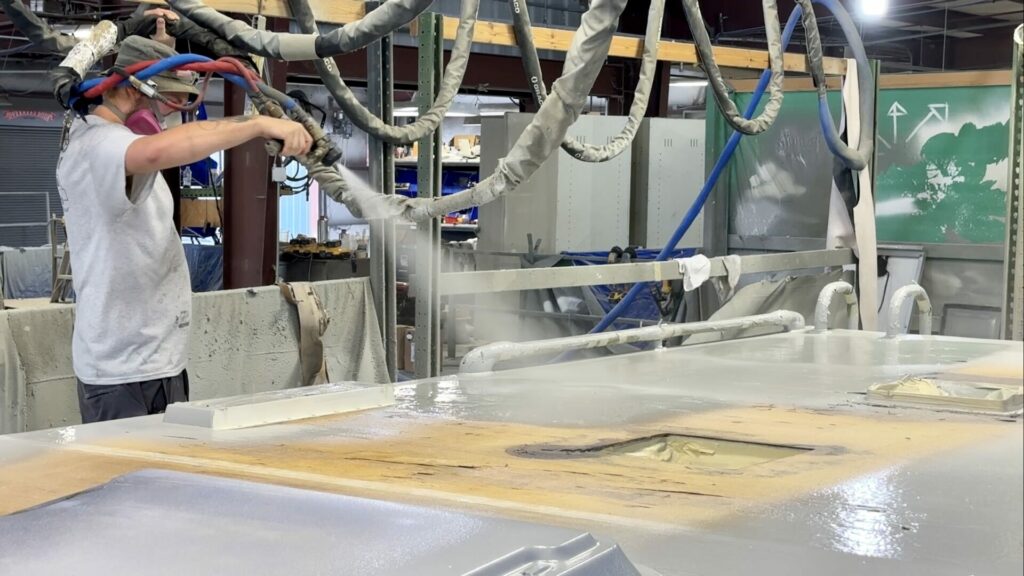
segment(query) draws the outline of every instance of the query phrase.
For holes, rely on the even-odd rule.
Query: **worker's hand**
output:
[[[267,116],[259,116],[262,136],[267,139],[278,140],[284,144],[280,155],[287,156],[303,155],[308,153],[313,143],[313,138],[305,128],[297,122],[291,120],[274,118]]]
[[[174,37],[167,33],[166,28],[167,21],[176,22],[179,20],[179,15],[172,11],[160,8],[145,10],[144,15],[157,17],[156,24],[156,31],[150,38],[173,49],[176,42]]]

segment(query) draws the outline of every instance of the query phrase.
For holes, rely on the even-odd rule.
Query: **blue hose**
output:
[[[211,62],[210,58],[204,56],[192,54],[182,54],[163,59],[134,74],[135,78],[143,81],[163,72],[189,64],[201,62]],[[291,112],[298,109],[297,102],[283,93],[270,87],[262,82],[258,82],[257,87],[263,94],[280,103],[285,110]],[[102,82],[105,78],[97,78],[80,83],[73,92],[77,94],[70,99],[71,107],[79,99],[80,95]],[[219,75],[248,92],[252,89],[249,83],[243,78],[237,75],[220,73]],[[126,79],[121,85],[128,84]]]
[[[691,205],[681,222],[656,258],[657,262],[665,261],[674,251],[676,246],[689,229],[700,213],[709,195],[716,185],[725,167],[731,159],[743,135],[739,132],[733,131],[698,196]],[[628,309],[646,287],[646,281],[633,285],[625,297],[608,312],[589,333],[597,333],[605,330]],[[753,116],[767,88],[771,75],[770,70],[764,70],[760,78],[751,100],[744,113],[744,117],[749,119]],[[788,19],[782,37],[783,50],[789,44],[801,15],[801,7],[797,6]]]
[[[743,134],[733,131],[700,192],[681,222],[656,258],[656,262],[666,261],[698,216],[726,166],[733,156]],[[847,36],[858,65],[859,75],[863,77],[866,71],[870,71],[863,43],[858,41],[855,28],[849,29],[852,23],[845,10],[836,0],[811,0],[815,3],[821,4],[833,12]],[[648,285],[645,281],[634,285],[622,300],[611,309],[589,333],[597,333],[605,330],[627,310]],[[826,101],[823,97],[819,102],[819,118],[829,149],[836,155],[845,160],[847,155],[841,153],[841,143]],[[770,70],[764,70],[743,117],[750,119],[757,108],[770,80]],[[782,35],[783,51],[788,46],[802,13],[802,8],[798,4],[789,17]],[[862,134],[861,138],[868,137]]]
[[[169,57],[157,62],[135,74],[136,78],[141,80],[145,80],[155,75],[168,70],[188,64],[211,61],[211,59],[204,56],[191,54],[184,54]],[[78,89],[82,94],[102,82],[106,79],[101,77],[84,81],[78,85]],[[121,85],[127,85],[126,79]]]
[[[146,80],[156,75],[188,64],[213,61],[205,56],[194,54],[181,54],[166,58],[155,63],[134,75],[140,80]],[[103,82],[106,78],[94,78],[80,83],[76,88],[76,93],[81,94]],[[219,74],[225,79],[247,90],[251,89],[248,82],[241,77],[233,74]],[[127,79],[121,85],[128,85]]]
[[[836,0],[812,0],[813,3],[822,5],[832,12],[847,40],[857,66],[858,80],[861,87],[861,119],[863,127],[873,126],[874,103],[873,99],[865,98],[865,94],[874,93],[873,74],[867,56],[866,51],[855,24],[844,7]],[[823,88],[819,93],[819,118],[827,147],[837,157],[850,169],[859,171],[865,169],[869,162],[873,146],[873,138],[862,129],[854,149],[843,142],[836,128],[828,105],[826,92]],[[796,11],[801,11],[800,6],[796,6]]]

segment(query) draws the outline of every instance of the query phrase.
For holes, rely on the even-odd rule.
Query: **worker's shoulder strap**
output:
[[[298,313],[299,327],[300,367],[303,385],[326,384],[328,377],[322,338],[329,324],[329,318],[319,298],[310,283],[306,282],[279,283],[283,295],[287,301],[295,305]]]

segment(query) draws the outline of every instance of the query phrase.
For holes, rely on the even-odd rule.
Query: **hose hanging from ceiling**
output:
[[[593,0],[584,14],[567,53],[562,75],[553,83],[551,92],[504,159],[500,160],[495,173],[468,190],[439,198],[413,199],[402,215],[410,220],[421,221],[470,207],[485,204],[514,189],[533,174],[564,140],[567,130],[579,116],[607,55],[622,12],[628,0]]]
[[[626,0],[594,0],[584,14],[567,53],[562,76],[556,80],[540,109],[494,174],[469,190],[441,198],[417,199],[381,195],[366,189],[353,190],[346,184],[341,167],[307,166],[328,194],[349,205],[355,213],[368,217],[398,216],[416,222],[485,203],[511,191],[530,176],[564,142],[567,129],[577,119],[606,56]],[[431,3],[426,0],[390,0],[358,21],[323,36],[312,34],[279,34],[254,30],[203,5],[199,0],[168,0],[172,6],[197,23],[211,28],[237,48],[279,59],[312,59],[325,64],[320,58],[359,48],[406,24]],[[837,0],[797,0],[803,8],[804,25],[807,31],[810,68],[819,92],[819,116],[830,149],[855,171],[866,166],[871,149],[870,130],[864,130],[855,150],[846,146],[838,135],[827,106],[820,43],[809,1],[825,5],[834,13],[851,44],[860,75],[861,120],[869,126],[873,119],[873,77],[853,22]],[[763,0],[768,33],[770,69],[764,78],[772,97],[761,117],[750,120],[728,112],[735,109],[716,64],[696,0],[683,0],[691,24],[700,23],[693,31],[701,61],[706,67],[719,107],[740,133],[758,133],[772,124],[781,102],[782,66],[782,44],[775,0]],[[0,6],[29,38],[56,51],[71,49],[75,40],[59,35],[15,0],[0,0]],[[360,107],[349,106],[350,117],[363,119],[370,133],[392,142],[406,143],[432,132],[448,105],[440,95],[432,108],[432,114],[412,130],[396,132]],[[465,1],[457,41],[471,42],[478,0]],[[193,25],[192,33],[225,51],[225,42]],[[146,25],[138,21],[118,28],[120,33],[139,33]],[[306,30],[316,31],[311,12],[300,20]],[[648,41],[645,48],[645,63],[652,61],[646,48],[656,49],[657,43]],[[585,156],[602,150],[583,148]],[[451,83],[452,99],[462,76],[458,82]],[[304,4],[290,0],[300,13]],[[659,27],[648,26],[648,38]],[[528,59],[535,51],[528,48],[524,52]]]
[[[797,0],[797,6],[790,16],[781,38],[783,49],[788,45],[799,19],[805,30],[809,66],[819,94],[819,116],[830,150],[853,170],[863,169],[854,167],[855,163],[870,157],[872,143],[870,139],[865,140],[863,134],[873,134],[875,97],[873,77],[863,44],[849,15],[836,0]],[[831,10],[846,33],[857,62],[862,129],[858,150],[848,150],[836,132],[827,103],[827,88],[825,82],[819,36],[812,2],[822,4]],[[744,135],[736,130],[731,135],[715,163],[706,182],[655,261],[667,260],[696,219],[726,166],[731,159]],[[636,283],[629,291],[592,329],[591,333],[603,332],[626,312],[648,283]],[[747,117],[753,116],[771,79],[770,70],[764,70],[745,113]],[[832,148],[836,140],[842,148]],[[845,147],[849,157],[840,154]]]
[[[458,92],[468,64],[480,0],[464,0],[461,5],[460,21],[450,59],[444,71],[439,92],[431,107],[414,122],[403,126],[393,126],[383,121],[364,106],[342,79],[332,58],[314,59],[314,64],[325,86],[350,120],[358,127],[372,136],[393,144],[409,144],[429,135],[438,128]],[[288,0],[289,8],[302,31],[309,34],[316,33],[315,18],[307,0]],[[367,14],[364,20],[383,6]]]
[[[166,20],[166,31],[177,40],[200,46],[218,57],[231,57],[251,63],[251,57],[249,53],[234,47],[223,38],[191,21],[185,16],[179,14],[179,20]],[[143,14],[145,10],[141,10],[124,20],[118,23],[118,42],[132,35],[150,37],[155,31],[157,16]]]
[[[466,208],[485,204],[512,190],[531,176],[562,142],[569,127],[578,118],[605,59],[620,18],[628,0],[593,0],[582,16],[580,25],[568,50],[562,75],[554,83],[550,94],[504,159],[500,160],[496,172],[468,190],[438,198],[408,198],[396,195],[389,196],[358,190],[348,185],[338,171],[319,167],[310,167],[310,175],[317,179],[324,191],[337,200],[345,203],[357,215],[366,218],[399,217],[412,221],[423,221]]]
[[[805,32],[809,68],[817,91],[819,103],[819,119],[828,149],[851,170],[859,171],[869,166],[873,153],[873,147],[875,107],[875,78],[861,37],[851,16],[838,0],[796,0],[797,6]],[[855,60],[857,71],[860,129],[857,142],[853,148],[844,143],[835,125],[828,103],[826,78],[823,69],[822,45],[812,4],[820,4],[830,10],[843,31]]]
[[[607,144],[599,146],[582,143],[572,137],[562,141],[561,148],[576,158],[586,162],[604,162],[619,156],[631,143],[646,113],[655,77],[665,0],[652,0],[649,8],[640,75],[625,127]],[[519,46],[524,67],[536,102],[541,105],[547,97],[543,74],[533,37],[532,26],[525,0],[509,0],[512,11],[516,41]]]
[[[729,89],[714,58],[713,47],[697,0],[682,0],[686,16],[700,62],[705,71],[717,105],[726,121],[734,129],[746,135],[754,135],[762,133],[773,124],[781,108],[783,97],[784,62],[780,23],[776,0],[762,0],[771,75],[768,87],[769,100],[760,116],[748,119],[741,115],[729,94]]]
[[[433,0],[388,0],[358,20],[323,35],[311,33],[295,34],[257,30],[245,23],[225,15],[207,6],[199,0],[166,0],[169,6],[199,24],[220,34],[234,46],[260,56],[286,61],[311,60],[345,54],[362,48],[410,22],[429,7]]]

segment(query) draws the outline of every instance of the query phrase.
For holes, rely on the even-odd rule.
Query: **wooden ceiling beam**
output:
[[[366,14],[362,0],[308,0],[319,22],[342,25],[359,19]],[[203,0],[207,6],[226,13],[253,14],[261,13],[267,17],[291,18],[285,0]],[[714,48],[717,63],[724,68],[763,69],[769,65],[766,51],[720,46]],[[506,46],[516,46],[514,31],[511,24],[479,20],[475,28],[473,41],[482,44]],[[566,52],[570,46],[575,30],[539,27],[533,27],[536,48]],[[695,47],[691,42],[663,41],[659,43],[659,60],[690,64],[698,63]],[[640,59],[643,51],[643,38],[617,35],[612,42],[608,56]],[[806,60],[803,54],[785,54],[785,68],[787,72],[807,73]],[[824,58],[825,74],[840,75],[846,72],[846,60],[839,58]],[[444,17],[444,37],[448,40],[454,40],[459,18]]]

